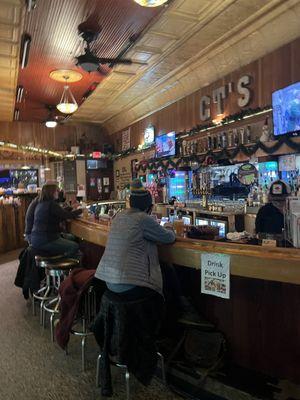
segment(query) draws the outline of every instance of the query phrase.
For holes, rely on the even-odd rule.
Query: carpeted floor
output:
[[[1,296],[0,305],[0,400],[92,400],[101,399],[100,390],[95,388],[95,365],[97,353],[97,347],[92,337],[88,339],[87,362],[87,371],[83,374],[80,369],[80,344],[78,338],[72,336],[69,347],[70,354],[66,356],[63,351],[50,341],[49,328],[45,329],[41,328],[37,317],[32,316],[30,304],[25,301],[20,290],[13,285],[18,263],[16,262],[18,251],[0,255],[0,292]],[[151,385],[146,389],[132,379],[132,400],[139,400],[146,399],[151,400],[175,400],[179,398],[162,385],[158,380],[154,379]],[[125,399],[124,384],[124,377],[114,370],[114,386],[115,394],[113,399]]]

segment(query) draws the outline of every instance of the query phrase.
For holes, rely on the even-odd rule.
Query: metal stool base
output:
[[[129,373],[127,365],[123,365],[118,363],[113,363],[112,361],[112,364],[119,368],[120,368],[125,371],[125,375],[126,393],[126,400],[130,400],[130,373]],[[97,357],[96,376],[96,386],[97,388],[101,386],[100,377],[100,363],[102,356],[101,352]],[[162,378],[164,385],[167,386],[165,368],[165,364],[163,355],[157,351],[157,355],[161,362]]]

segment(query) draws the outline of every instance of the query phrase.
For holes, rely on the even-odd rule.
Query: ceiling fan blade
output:
[[[109,74],[109,71],[108,71],[100,65],[99,65],[97,69],[97,70],[101,75],[106,76]]]
[[[98,58],[98,62],[101,64],[107,64],[111,65],[120,64],[132,64],[132,61],[128,59],[122,59],[114,58],[116,59],[108,58],[100,58],[102,57]]]

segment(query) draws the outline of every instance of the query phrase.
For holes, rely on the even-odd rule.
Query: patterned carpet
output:
[[[78,338],[72,337],[70,343],[68,356],[55,344],[51,343],[49,328],[45,329],[41,328],[37,317],[32,316],[30,304],[24,300],[20,289],[16,288],[13,284],[18,264],[16,260],[19,252],[12,252],[0,256],[0,291],[1,295],[0,308],[1,323],[0,324],[0,400],[95,400],[101,398],[100,390],[95,388],[95,368],[97,352],[97,347],[92,337],[88,339],[87,360],[87,369],[85,373],[81,372],[80,344]],[[161,384],[158,380],[154,379],[151,385],[146,389],[132,379],[132,399],[137,400],[147,399],[152,400],[173,400],[180,399]],[[125,399],[124,384],[124,377],[115,370],[113,379],[115,395],[113,399]]]

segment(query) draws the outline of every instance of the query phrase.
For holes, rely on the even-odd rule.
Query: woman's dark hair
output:
[[[39,199],[40,202],[54,200],[55,198],[55,193],[58,189],[58,186],[55,184],[47,184],[42,187],[42,190],[40,194]]]

